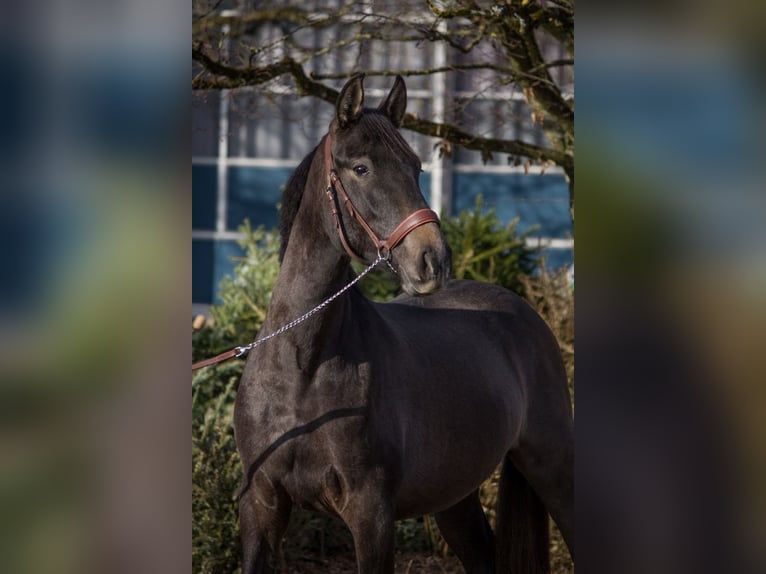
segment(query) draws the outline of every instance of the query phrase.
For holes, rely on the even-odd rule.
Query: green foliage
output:
[[[390,300],[401,293],[401,288],[397,277],[385,265],[381,264],[367,275],[362,282],[358,284],[365,295],[372,300],[380,302],[385,302]],[[353,266],[357,273],[365,267],[354,262]]]
[[[193,378],[192,389],[192,549],[193,572],[208,574],[223,572],[233,572],[239,567],[241,556],[238,526],[236,495],[241,479],[241,467],[235,446],[231,421],[231,415],[239,369],[230,366],[222,372],[215,368],[202,370]],[[211,389],[221,390],[217,397],[212,396]],[[227,381],[222,389],[220,381]]]
[[[211,307],[211,315],[225,337],[230,337],[237,344],[254,339],[265,318],[271,298],[272,289],[277,277],[279,269],[278,259],[280,246],[279,234],[275,231],[266,231],[262,226],[252,230],[250,222],[246,220],[239,230],[245,237],[237,242],[246,251],[243,257],[234,259],[238,262],[233,275],[224,277],[220,282],[218,295],[221,302]]]
[[[287,560],[304,555],[310,552],[323,559],[329,556],[351,553],[354,549],[352,535],[344,523],[336,517],[294,507],[290,519],[287,531],[283,540],[283,552]]]
[[[531,273],[536,267],[536,252],[526,246],[525,240],[529,232],[519,235],[516,229],[518,217],[504,227],[494,209],[483,212],[482,197],[478,196],[473,211],[463,211],[457,217],[445,219],[442,224],[442,230],[448,243],[452,249],[453,272],[456,279],[469,279],[497,284],[520,294],[523,293],[522,277]]]
[[[234,572],[240,568],[241,555],[236,494],[241,484],[242,470],[234,439],[232,417],[237,386],[243,370],[244,360],[232,360],[194,372],[192,382],[192,511],[193,515],[192,536],[193,571],[197,573]],[[278,271],[279,235],[275,230],[253,229],[247,221],[238,229],[245,236],[238,242],[245,254],[238,259],[233,275],[225,277],[219,285],[219,303],[211,307],[211,319],[204,327],[192,331],[193,361],[209,357],[254,339],[264,320]]]
[[[435,521],[430,517],[425,517],[413,518],[400,521],[396,525],[395,542],[397,551],[402,553],[419,552],[432,552],[435,547],[435,543],[438,533],[433,531],[435,527]]]
[[[245,236],[237,242],[244,251],[244,256],[234,259],[237,263],[233,275],[224,277],[219,284],[218,296],[221,301],[210,308],[212,320],[205,328],[192,331],[192,360],[196,361],[213,356],[255,338],[264,320],[271,298],[271,294],[279,269],[279,233],[275,230],[266,231],[263,227],[252,228],[248,220],[238,230]]]

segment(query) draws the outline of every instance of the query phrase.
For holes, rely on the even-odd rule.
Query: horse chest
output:
[[[366,385],[359,382],[357,369],[340,369],[337,364],[320,370],[309,377],[302,373],[282,373],[281,378],[285,391],[281,393],[268,392],[262,381],[270,377],[262,375],[260,385],[254,385],[253,396],[258,396],[259,400],[251,402],[252,410],[242,418],[248,420],[247,426],[257,430],[252,434],[259,438],[253,452],[270,453],[262,466],[262,472],[269,479],[261,481],[268,485],[280,485],[299,506],[336,513],[344,507],[350,486],[357,481],[365,460],[369,460],[368,419],[368,401]]]
[[[304,508],[340,513],[347,503],[349,494],[354,485],[364,480],[369,453],[366,447],[364,414],[362,410],[355,411],[350,410],[335,413],[325,418],[326,423],[302,440],[296,440],[290,450],[291,467],[278,479],[293,501]]]

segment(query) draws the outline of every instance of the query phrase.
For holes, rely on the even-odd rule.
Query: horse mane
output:
[[[280,210],[280,218],[279,225],[281,246],[280,244],[279,262],[281,263],[284,257],[293,224],[300,205],[304,189],[307,183],[310,167],[319,145],[317,145],[301,162],[289,179],[283,192]]]

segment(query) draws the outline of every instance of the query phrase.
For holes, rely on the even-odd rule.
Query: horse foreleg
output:
[[[254,489],[241,497],[239,504],[239,517],[243,554],[242,574],[271,574],[278,571],[279,567],[277,562],[280,558],[280,543],[287,526],[291,510],[291,501],[285,496],[274,496],[269,499],[259,498]]]
[[[440,531],[445,540],[458,557],[463,565],[467,574],[495,574],[494,545],[493,534],[480,503],[479,495],[477,490],[450,508],[435,514],[435,518]]]
[[[352,498],[342,515],[353,536],[359,574],[394,574],[394,549],[395,531],[393,511],[386,495],[378,491]]]

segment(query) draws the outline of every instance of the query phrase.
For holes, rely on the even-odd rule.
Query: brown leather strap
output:
[[[350,215],[359,223],[370,238],[377,249],[379,249],[386,243],[380,239],[357,210],[346,192],[344,187],[337,175],[337,172],[333,169],[330,174],[330,180],[331,184],[337,191]]]
[[[336,191],[336,183],[341,190],[345,198],[344,202],[348,208],[350,200],[345,192],[334,168],[334,163],[331,151],[331,137],[329,134],[325,137],[324,150],[324,155],[325,163],[329,176],[328,185],[326,191],[327,198],[330,205],[337,234],[345,251],[351,258],[360,263],[366,264],[366,261],[353,250],[348,242],[338,209],[338,205]],[[352,215],[356,212],[351,202]]]
[[[198,369],[204,367],[221,362],[240,355],[241,351],[239,347],[235,348],[215,356],[196,363],[192,364],[192,369],[193,371]]]
[[[437,214],[431,209],[425,208],[416,211],[410,215],[396,227],[387,240],[383,244],[389,251],[393,249],[413,230],[418,227],[427,223],[433,223],[440,224],[439,219]]]
[[[354,251],[348,243],[344,229],[342,225],[338,210],[337,196],[334,188],[331,184],[326,191],[327,199],[330,204],[336,231],[340,239],[342,246],[348,255],[357,262],[365,264],[365,260]]]
[[[379,254],[385,249],[385,257],[412,231],[416,228],[427,223],[440,223],[438,216],[432,209],[424,208],[416,211],[404,219],[393,231],[387,239],[381,240],[355,207],[351,199],[346,192],[335,168],[331,150],[331,137],[328,133],[325,139],[324,148],[324,157],[329,179],[326,192],[331,209],[336,229],[343,247],[347,254],[357,262],[368,263],[352,249],[348,242],[338,209],[337,195],[339,195],[351,217],[359,223],[370,238]]]

